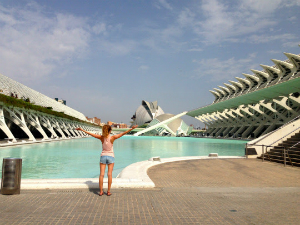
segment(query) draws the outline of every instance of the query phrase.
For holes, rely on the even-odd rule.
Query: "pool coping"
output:
[[[246,157],[236,156],[220,156],[216,157],[202,156],[191,156],[187,157],[182,157],[164,158],[154,157],[155,159],[152,158],[146,161],[141,161],[130,165],[123,169],[117,178],[113,178],[112,184],[112,188],[154,188],[155,184],[152,181],[147,174],[147,170],[151,167],[157,165],[165,163],[187,160],[206,159],[210,160],[217,159],[243,159]],[[21,179],[21,189],[27,190],[36,189],[95,189],[99,188],[99,178],[69,178],[65,179]],[[108,182],[107,178],[104,178],[104,188],[107,188]],[[154,161],[159,159],[161,161]]]
[[[47,143],[60,141],[64,141],[77,139],[84,138],[88,138],[88,136],[86,137],[76,137],[58,138],[40,139],[36,139],[35,141],[23,140],[15,142],[8,141],[4,141],[0,142],[0,148],[11,147],[23,145],[30,145],[34,144]]]

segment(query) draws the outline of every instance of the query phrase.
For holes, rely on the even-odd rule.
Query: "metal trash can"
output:
[[[1,194],[6,195],[16,194],[20,194],[21,178],[22,163],[22,159],[20,158],[3,158],[2,172],[1,189]]]

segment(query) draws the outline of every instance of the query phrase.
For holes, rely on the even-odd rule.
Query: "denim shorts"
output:
[[[110,164],[114,163],[115,160],[114,157],[110,156],[101,156],[100,159],[100,163],[105,164]]]

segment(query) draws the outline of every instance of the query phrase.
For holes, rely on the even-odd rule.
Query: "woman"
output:
[[[107,174],[108,178],[108,185],[107,196],[111,196],[110,188],[111,190],[112,178],[112,173],[114,165],[114,157],[113,144],[115,140],[121,137],[139,126],[135,125],[130,129],[122,133],[116,135],[110,136],[111,130],[111,126],[105,124],[102,128],[102,135],[97,135],[90,132],[86,131],[81,128],[76,128],[76,130],[79,130],[84,132],[96,138],[101,140],[102,144],[102,151],[100,159],[100,168],[99,185],[100,191],[99,195],[102,196],[104,192],[103,191],[103,180],[105,172],[106,166],[107,164],[108,166],[108,170]]]

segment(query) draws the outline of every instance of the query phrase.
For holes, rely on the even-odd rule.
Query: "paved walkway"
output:
[[[300,169],[261,161],[254,159],[216,159],[212,160],[199,160],[183,161],[161,164],[148,169],[148,174],[157,186],[151,189],[112,189],[113,196],[98,196],[96,189],[48,190],[39,191],[35,190],[21,191],[21,195],[0,195],[0,224],[110,224],[250,224],[299,224],[300,216]]]

